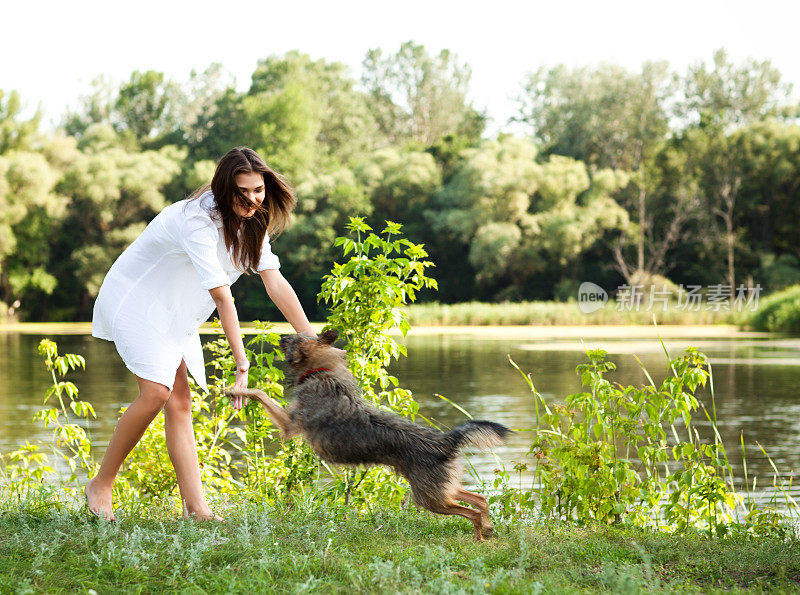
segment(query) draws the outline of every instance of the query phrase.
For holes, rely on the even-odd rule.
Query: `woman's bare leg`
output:
[[[219,519],[210,509],[206,502],[202,486],[194,431],[192,423],[191,395],[189,387],[186,364],[182,361],[177,373],[172,393],[164,408],[165,416],[165,433],[168,452],[176,474],[185,513],[199,519]]]
[[[140,392],[138,397],[121,416],[110,441],[97,475],[84,486],[89,508],[105,520],[115,520],[112,505],[112,489],[115,478],[124,460],[141,438],[149,425],[170,398],[170,389],[164,385],[137,377]]]

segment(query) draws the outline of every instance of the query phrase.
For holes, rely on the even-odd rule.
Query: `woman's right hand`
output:
[[[248,386],[248,380],[249,362],[246,362],[241,365],[237,365],[236,372],[236,377],[233,388],[236,389],[246,389]],[[246,397],[238,396],[231,396],[231,404],[234,409],[241,410],[247,401]]]
[[[231,348],[236,364],[236,376],[233,389],[243,390],[247,388],[249,363],[243,343],[238,317],[229,285],[225,284],[208,290],[217,308],[223,330]],[[231,404],[238,412],[246,403],[246,397],[231,397]]]

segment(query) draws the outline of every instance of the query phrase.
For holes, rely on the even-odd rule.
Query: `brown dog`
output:
[[[387,465],[406,478],[410,485],[413,498],[419,505],[435,513],[462,516],[473,522],[475,540],[482,541],[484,534],[491,535],[492,529],[486,497],[463,489],[460,478],[464,470],[458,460],[460,448],[468,443],[481,447],[497,446],[510,430],[504,426],[490,421],[469,421],[446,433],[416,424],[399,415],[376,408],[361,397],[356,381],[348,369],[342,351],[332,347],[339,333],[328,331],[317,337],[301,334],[281,337],[280,346],[290,367],[294,388],[294,398],[287,410],[258,389],[228,390],[226,394],[253,398],[262,404],[285,438],[302,435],[324,461],[339,464]],[[476,506],[478,510],[460,505],[455,501],[462,501]]]

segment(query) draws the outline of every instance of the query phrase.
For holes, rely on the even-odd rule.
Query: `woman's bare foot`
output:
[[[84,487],[84,492],[87,506],[90,512],[102,520],[111,521],[115,521],[112,504],[112,488],[97,487],[94,480],[90,480]]]
[[[214,513],[206,504],[198,508],[184,506],[182,514],[182,518],[187,519],[191,519],[199,521],[204,521],[225,522],[224,518]]]

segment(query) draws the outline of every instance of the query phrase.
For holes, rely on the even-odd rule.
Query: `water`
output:
[[[498,460],[491,455],[472,455],[469,459],[484,479],[490,479],[500,460],[511,470],[514,461],[530,462],[527,453],[535,418],[534,401],[521,375],[508,364],[509,355],[524,371],[531,373],[537,389],[549,400],[556,401],[582,389],[574,367],[586,361],[580,338],[585,338],[586,347],[603,347],[618,367],[609,379],[624,384],[648,382],[633,354],[637,355],[658,384],[668,373],[664,352],[652,329],[625,329],[621,332],[589,327],[582,329],[552,329],[548,331],[519,329],[496,332],[459,330],[413,335],[406,340],[409,357],[395,364],[391,370],[420,402],[420,414],[450,428],[466,418],[462,412],[436,395],[443,395],[478,419],[492,419],[518,430],[497,452]],[[665,344],[674,358],[688,345],[698,347],[711,358],[718,425],[737,476],[743,477],[740,436],[743,429],[749,477],[757,475],[760,488],[772,483],[773,469],[755,442],[764,447],[783,476],[791,478],[800,466],[800,399],[796,391],[800,372],[800,340],[759,334],[713,331],[697,337],[690,328],[669,331]],[[47,438],[50,434],[30,421],[52,381],[36,349],[41,336],[0,332],[0,452],[7,453],[25,441]],[[136,381],[123,365],[111,343],[83,335],[52,335],[62,353],[79,353],[87,359],[87,370],[69,375],[79,388],[82,398],[93,403],[98,417],[88,426],[100,456],[114,428],[119,409],[137,397]],[[711,429],[699,411],[695,421],[701,433],[710,438]],[[711,409],[710,390],[697,395]]]

